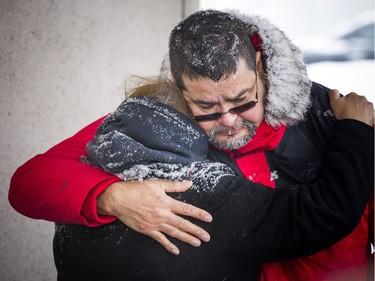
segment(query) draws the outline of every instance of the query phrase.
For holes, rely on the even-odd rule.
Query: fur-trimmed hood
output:
[[[243,14],[237,11],[232,10],[227,12],[253,26],[253,32],[258,34],[260,39],[256,43],[256,49],[262,53],[266,76],[268,92],[266,96],[265,107],[265,121],[273,127],[278,127],[282,125],[291,126],[303,120],[305,114],[309,108],[311,103],[310,96],[310,91],[312,83],[307,74],[306,66],[303,61],[303,57],[301,52],[279,28],[266,19],[260,16]],[[170,72],[170,68],[168,55],[166,55],[162,64],[160,76],[165,77],[171,77]]]

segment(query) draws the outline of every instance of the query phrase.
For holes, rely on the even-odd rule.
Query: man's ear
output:
[[[258,75],[264,84],[265,85],[267,86],[268,84],[268,82],[265,76],[265,73],[263,65],[263,61],[261,52],[257,51],[256,54],[256,66],[258,74]]]
[[[262,77],[263,77],[263,65],[261,57],[261,52],[257,51],[256,54],[256,66],[258,74]]]

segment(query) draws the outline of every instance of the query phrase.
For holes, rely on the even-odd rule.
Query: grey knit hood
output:
[[[93,139],[87,145],[87,157],[82,159],[88,164],[99,167],[108,172],[116,175],[123,180],[142,180],[148,178],[155,178],[180,181],[187,180],[193,181],[193,190],[212,192],[221,178],[234,175],[233,171],[224,164],[210,161],[206,158],[209,148],[207,137],[203,130],[190,119],[171,107],[146,97],[135,97],[124,101],[113,113],[108,116],[99,127]]]
[[[137,164],[149,163],[188,164],[195,161],[201,161],[205,160],[208,153],[208,140],[203,130],[180,112],[166,105],[146,97],[135,97],[124,101],[113,113],[107,116],[96,132],[95,137],[87,144],[88,160],[98,165],[106,171],[115,174],[127,169]]]
[[[252,31],[258,34],[260,39],[260,44],[254,47],[262,53],[263,59],[265,63],[264,67],[266,75],[265,77],[268,82],[267,89],[268,89],[265,102],[265,121],[273,127],[278,127],[282,125],[291,126],[303,120],[305,114],[311,105],[310,94],[312,83],[307,74],[306,66],[303,61],[303,57],[301,52],[279,28],[266,19],[260,16],[243,14],[237,11],[225,11],[233,15],[252,26]],[[166,55],[162,64],[160,76],[171,78],[169,60],[168,55]]]

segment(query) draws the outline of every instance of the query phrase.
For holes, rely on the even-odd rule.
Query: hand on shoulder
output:
[[[329,96],[330,100],[330,104],[333,111],[337,120],[348,119],[353,119],[367,124],[370,126],[374,126],[374,107],[372,103],[368,101],[365,97],[352,92],[344,96],[340,96],[339,92],[336,90],[331,90]]]

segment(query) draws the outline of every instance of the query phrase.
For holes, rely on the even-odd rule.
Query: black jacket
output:
[[[278,177],[276,180],[276,188],[289,184],[294,183],[312,182],[316,177],[325,155],[328,148],[329,141],[332,135],[334,127],[337,122],[330,107],[328,96],[329,89],[328,89],[317,83],[313,83],[311,90],[311,106],[304,120],[297,125],[287,127],[283,137],[278,146],[273,150],[265,153],[271,171],[278,171]]]
[[[180,248],[181,254],[177,256],[170,254],[155,241],[128,228],[119,221],[96,229],[78,225],[57,224],[54,242],[54,253],[59,280],[257,280],[260,265],[265,262],[296,257],[313,253],[331,245],[345,236],[355,227],[373,190],[373,131],[371,127],[352,120],[344,120],[337,123],[334,129],[326,158],[315,181],[307,185],[295,185],[273,190],[247,181],[242,177],[235,177],[221,165],[223,175],[217,182],[213,180],[203,181],[204,189],[199,188],[202,183],[200,176],[192,177],[195,187],[184,193],[171,195],[208,211],[214,216],[214,222],[207,224],[195,221],[211,234],[211,241],[196,248],[173,239],[174,243]],[[203,168],[212,163],[202,161]],[[197,171],[197,167],[193,166],[189,171]],[[212,170],[207,172],[215,174],[215,169],[212,165]],[[179,166],[173,162],[173,169]],[[171,168],[165,164],[164,169]]]

